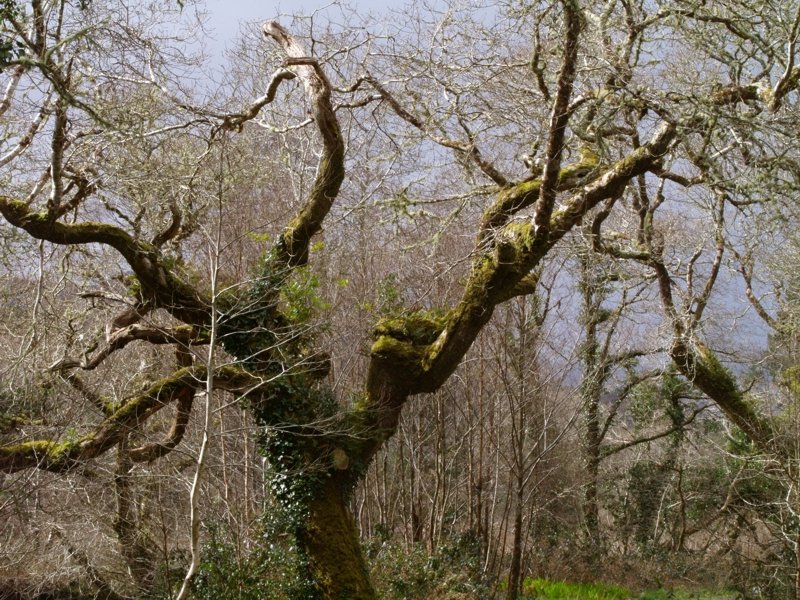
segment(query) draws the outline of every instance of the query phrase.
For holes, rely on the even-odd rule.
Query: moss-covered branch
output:
[[[487,323],[496,305],[516,295],[520,285],[558,240],[581,221],[585,214],[605,199],[617,197],[633,178],[656,167],[674,139],[677,130],[671,125],[664,125],[649,142],[633,152],[627,157],[606,168],[600,176],[586,185],[566,202],[564,209],[553,214],[549,232],[538,230],[529,222],[512,222],[496,232],[489,251],[483,248],[467,281],[461,301],[449,312],[444,330],[427,351],[423,365],[425,373],[420,382],[420,392],[436,389],[454,370],[482,327]]]
[[[10,224],[25,231],[34,238],[61,245],[103,244],[117,250],[129,265],[140,282],[143,295],[156,306],[165,309],[178,319],[191,324],[206,325],[210,317],[210,302],[191,285],[176,275],[165,263],[156,247],[144,241],[136,239],[122,229],[113,225],[96,222],[87,222],[68,224],[50,218],[46,212],[34,212],[24,202],[0,195],[0,212]]]
[[[534,204],[539,197],[543,178],[539,177],[523,181],[501,191],[488,209],[484,212],[480,227],[479,241],[485,240],[495,229],[502,226],[516,213]],[[575,189],[578,185],[587,183],[586,179],[599,168],[599,157],[588,148],[583,148],[578,161],[566,165],[560,169],[556,189],[561,192]]]
[[[310,240],[321,229],[322,224],[339,192],[345,173],[344,160],[345,148],[337,118],[331,104],[331,86],[317,60],[309,56],[304,47],[277,22],[271,21],[263,25],[264,34],[281,45],[288,57],[287,63],[302,81],[306,90],[314,119],[323,141],[323,150],[318,167],[316,178],[305,204],[289,223],[283,233],[275,251],[275,260],[291,268],[307,263]]]
[[[30,468],[37,468],[58,472],[66,471],[102,454],[118,443],[123,435],[169,404],[205,386],[206,369],[202,366],[194,366],[180,369],[171,375],[155,382],[146,390],[115,409],[90,433],[67,440],[31,440],[0,446],[0,472],[10,473]],[[236,367],[226,366],[214,372],[214,381],[217,388],[241,392],[249,392],[258,388],[262,384],[259,379]]]
[[[392,434],[397,425],[402,406],[409,394],[435,391],[455,369],[481,329],[489,320],[496,306],[518,295],[533,292],[537,282],[532,272],[553,245],[589,211],[605,199],[617,197],[628,183],[638,175],[657,167],[675,137],[675,127],[665,124],[650,142],[608,167],[567,201],[565,210],[553,215],[549,234],[543,242],[530,221],[506,221],[510,215],[536,201],[541,180],[533,180],[503,191],[484,217],[484,235],[478,240],[475,260],[460,302],[447,313],[416,312],[382,319],[374,329],[366,398],[354,412],[354,419],[364,432],[360,453],[362,460],[368,460],[384,439]],[[561,169],[565,184],[574,189],[576,178],[586,176],[597,166],[596,157],[585,156],[585,160]]]
[[[760,415],[739,387],[733,374],[722,365],[712,350],[698,342],[690,343],[684,339],[675,339],[669,355],[678,369],[688,380],[715,402],[727,417],[736,425],[764,452],[783,453],[776,443],[773,427],[768,417]]]

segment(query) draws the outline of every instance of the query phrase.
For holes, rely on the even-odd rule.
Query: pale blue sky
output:
[[[239,32],[239,23],[243,21],[262,21],[274,18],[281,14],[310,14],[317,10],[323,11],[332,4],[332,0],[270,0],[266,1],[246,0],[206,0],[206,7],[209,13],[209,20],[208,24],[214,31],[214,36],[218,42],[224,45],[227,40],[233,40]],[[388,8],[401,8],[409,3],[407,1],[377,0],[347,0],[347,4],[354,9],[369,12],[376,13]],[[335,14],[342,14],[334,8],[329,10]]]

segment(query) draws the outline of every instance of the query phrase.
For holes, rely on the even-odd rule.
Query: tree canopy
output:
[[[710,403],[758,449],[796,478],[796,441],[785,434],[786,415],[752,391],[775,382],[748,369],[748,351],[781,347],[783,382],[796,387],[794,354],[784,350],[795,338],[794,231],[798,183],[798,109],[800,8],[790,2],[609,1],[451,3],[430,9],[414,5],[397,21],[358,26],[341,6],[345,27],[317,20],[267,21],[232,50],[220,82],[203,80],[203,34],[195,4],[155,6],[105,0],[2,4],[0,132],[0,275],[4,280],[0,468],[7,478],[34,469],[86,477],[116,449],[118,478],[179,450],[203,397],[208,429],[213,394],[249,412],[258,449],[270,464],[270,492],[289,519],[311,592],[325,598],[375,598],[351,509],[352,494],[402,422],[404,409],[418,394],[432,399],[464,364],[496,314],[517,302],[535,298],[537,335],[556,349],[585,334],[574,327],[579,308],[549,311],[554,297],[571,284],[563,266],[571,251],[582,266],[583,326],[594,349],[583,345],[583,398],[595,413],[590,428],[595,466],[606,451],[599,448],[616,414],[599,424],[601,388],[626,369],[638,386],[658,371],[672,421],[667,432],[644,437],[652,441],[685,428]],[[679,404],[687,394],[701,404],[690,419]],[[120,519],[119,541],[138,547]],[[619,327],[629,331],[629,340],[612,349]],[[200,565],[195,531],[191,568]]]

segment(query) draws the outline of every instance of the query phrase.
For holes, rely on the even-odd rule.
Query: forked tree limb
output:
[[[179,402],[178,417],[171,433],[160,449],[148,448],[140,449],[138,459],[146,460],[158,453],[165,453],[174,440],[182,435],[180,420],[188,402],[188,395],[204,387],[207,373],[206,367],[197,365],[180,369],[169,376],[155,382],[147,389],[114,410],[91,433],[61,441],[42,439],[0,446],[0,472],[10,473],[33,467],[56,472],[63,472],[73,469],[102,454],[117,444],[123,436],[155,413],[174,402]],[[224,366],[214,371],[215,386],[220,389],[245,394],[260,388],[265,382],[234,366]]]
[[[385,86],[373,77],[368,75],[362,79],[369,83],[378,93],[380,97],[392,110],[396,115],[419,130],[435,143],[443,147],[454,150],[469,157],[485,175],[501,187],[506,187],[510,183],[507,177],[499,171],[493,163],[485,158],[473,139],[464,142],[448,138],[432,132],[420,118],[409,112]]]
[[[165,329],[132,324],[110,334],[107,345],[102,348],[90,358],[82,360],[68,357],[63,358],[49,368],[53,371],[63,371],[76,368],[84,370],[94,370],[111,355],[135,341],[144,341],[156,345],[177,344],[187,349],[190,345],[199,345],[207,343],[207,334],[196,328],[186,325]]]
[[[10,224],[27,232],[31,237],[62,245],[80,245],[96,243],[114,248],[125,259],[141,284],[143,293],[155,306],[166,310],[175,317],[188,324],[204,325],[208,322],[210,301],[193,286],[176,275],[166,264],[157,248],[151,244],[135,238],[121,228],[113,225],[92,221],[69,224],[52,219],[48,214],[31,210],[26,203],[6,196],[0,196],[0,212]]]
[[[170,429],[162,440],[139,447],[127,450],[130,457],[134,462],[151,462],[166,455],[178,445],[183,439],[190,417],[196,389],[187,387],[176,394],[176,403],[175,414]]]

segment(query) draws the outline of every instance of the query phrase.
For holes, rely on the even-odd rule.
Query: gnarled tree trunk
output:
[[[325,599],[335,599],[370,600],[377,597],[369,577],[369,572],[361,548],[358,529],[349,505],[349,490],[352,484],[340,476],[334,475],[329,478],[309,504],[307,521],[298,536],[298,542],[307,558],[309,571]]]

